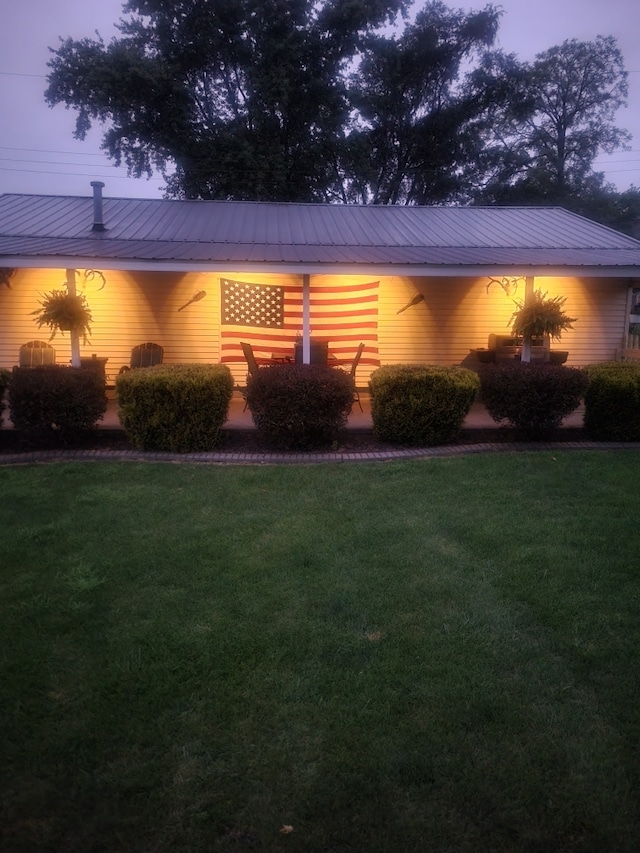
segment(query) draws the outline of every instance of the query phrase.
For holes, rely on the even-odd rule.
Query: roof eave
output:
[[[97,259],[93,257],[63,256],[11,257],[7,255],[0,257],[0,266],[43,269],[92,268],[110,269],[137,272],[161,271],[168,272],[255,272],[278,274],[408,276],[423,277],[471,277],[491,275],[502,275],[543,277],[640,278],[640,267],[632,265],[565,265],[479,264],[367,264],[242,261],[188,261],[129,259]]]

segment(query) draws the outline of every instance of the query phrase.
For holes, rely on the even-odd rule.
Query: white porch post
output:
[[[70,330],[71,354],[71,363],[73,367],[81,367],[80,356],[80,337],[78,331],[74,330]],[[76,271],[73,269],[66,269],[66,284],[68,293],[74,297],[76,294]]]
[[[303,328],[302,332],[303,336],[303,364],[310,364],[310,274],[303,274]]]
[[[531,359],[531,337],[527,335],[524,336],[521,354],[521,362],[529,363]],[[526,276],[525,281],[525,305],[529,303],[533,297],[534,293],[534,276]]]
[[[629,286],[627,291],[626,310],[624,321],[624,327],[622,337],[622,349],[630,348],[634,348],[635,338],[631,340],[630,329],[630,322],[633,305],[633,299],[634,281],[630,280]]]

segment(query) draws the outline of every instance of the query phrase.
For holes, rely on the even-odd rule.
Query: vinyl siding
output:
[[[476,361],[470,351],[478,347],[487,347],[490,333],[508,334],[516,300],[524,299],[525,283],[520,281],[517,292],[508,297],[496,283],[487,290],[488,278],[421,278],[415,279],[395,277],[386,280],[381,292],[379,327],[381,363],[465,364],[475,367]],[[570,316],[577,318],[573,329],[565,332],[559,342],[552,342],[552,348],[569,350],[568,364],[579,365],[612,359],[623,340],[626,318],[627,281],[618,279],[597,279],[557,278],[535,278],[534,286],[553,296],[567,296],[566,309]],[[425,300],[397,315],[398,311],[417,293],[424,295]]]
[[[214,363],[220,360],[220,279],[226,277],[263,284],[302,283],[299,275],[288,276],[241,273],[129,273],[103,269],[108,284],[100,291],[98,281],[88,282],[85,289],[94,319],[90,343],[81,347],[81,355],[108,357],[107,374],[112,382],[122,366],[129,363],[131,347],[150,340],[164,346],[166,363]],[[469,350],[487,346],[489,333],[507,334],[515,302],[495,284],[486,292],[487,278],[416,278],[395,276],[379,278],[378,348],[381,364],[412,363],[477,365]],[[574,330],[567,331],[555,348],[570,350],[568,364],[580,365],[614,358],[617,349],[622,345],[625,328],[628,281],[618,279],[537,278],[534,285],[550,294],[567,296],[566,310],[577,319]],[[0,366],[10,368],[17,363],[20,345],[32,339],[48,340],[47,329],[38,330],[30,313],[37,307],[40,293],[65,286],[65,270],[18,270],[11,281],[11,288],[0,286]],[[57,335],[53,342],[58,364],[70,362],[69,335]],[[246,363],[230,364],[236,383],[245,381]],[[340,283],[340,276],[316,276],[313,281],[330,285]],[[362,365],[358,372],[358,384],[365,384],[373,368]],[[207,296],[182,310],[177,310],[202,289]],[[425,300],[397,314],[419,292]],[[515,298],[524,298],[524,281],[520,282]],[[372,281],[371,275],[352,277],[358,282]]]

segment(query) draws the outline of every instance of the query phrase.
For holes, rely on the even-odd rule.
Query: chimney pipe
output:
[[[106,229],[103,223],[102,192],[102,188],[106,185],[100,181],[92,181],[91,185],[93,189],[93,219],[92,232],[104,232]]]

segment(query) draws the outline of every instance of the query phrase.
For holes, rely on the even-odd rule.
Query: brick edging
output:
[[[478,443],[466,445],[451,445],[427,448],[406,448],[394,450],[351,452],[347,451],[271,453],[265,452],[206,452],[182,454],[167,452],[129,450],[39,450],[0,454],[0,467],[4,466],[71,461],[104,461],[159,462],[223,465],[260,465],[354,463],[460,456],[482,453],[513,453],[538,451],[597,450],[640,450],[640,442],[610,442],[576,441],[566,442]]]

